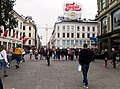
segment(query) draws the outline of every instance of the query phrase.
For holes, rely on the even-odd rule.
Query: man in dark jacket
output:
[[[91,53],[90,49],[87,48],[87,44],[84,44],[83,46],[84,48],[80,51],[79,56],[79,63],[82,67],[83,79],[83,83],[85,88],[88,88],[88,82],[87,75],[89,67],[90,62],[91,64],[92,58],[92,51]]]

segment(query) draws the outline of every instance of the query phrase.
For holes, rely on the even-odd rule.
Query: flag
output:
[[[23,40],[23,44],[24,43],[30,38],[26,38]]]
[[[21,36],[19,40],[22,40],[23,38],[23,36]]]
[[[15,38],[16,33],[14,33],[12,37],[13,38]]]
[[[3,36],[7,37],[8,31],[10,30],[6,30],[3,34]]]

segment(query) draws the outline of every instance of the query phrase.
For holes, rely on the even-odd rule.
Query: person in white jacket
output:
[[[9,76],[6,74],[6,66],[8,63],[6,50],[4,49],[4,45],[0,45],[0,69],[1,71],[3,66],[4,76],[5,77]]]

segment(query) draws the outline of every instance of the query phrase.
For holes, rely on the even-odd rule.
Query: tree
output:
[[[4,26],[5,31],[7,28],[12,29],[16,27],[17,25],[17,21],[15,17],[14,16],[14,12],[13,8],[15,1],[16,0],[0,0],[0,25]]]

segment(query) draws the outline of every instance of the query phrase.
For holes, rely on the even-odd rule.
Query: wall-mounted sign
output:
[[[74,19],[81,18],[82,9],[83,9],[81,4],[73,2],[71,3],[66,3],[63,8],[64,10],[64,14],[71,19]]]

